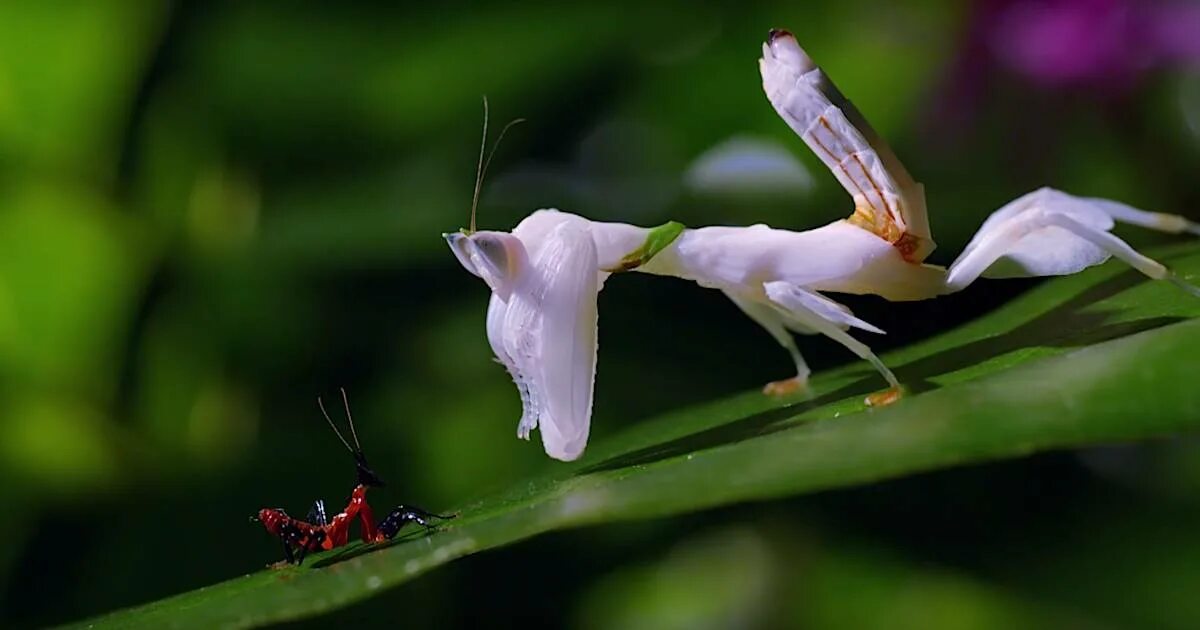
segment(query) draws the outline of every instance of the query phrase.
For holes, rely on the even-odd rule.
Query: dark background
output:
[[[0,501],[0,624],[31,625],[66,621],[154,599],[259,569],[279,557],[276,543],[246,518],[260,507],[278,505],[300,514],[314,497],[340,501],[350,480],[347,457],[319,417],[314,397],[348,387],[366,450],[390,487],[375,500],[450,509],[552,465],[537,443],[514,440],[520,402],[508,377],[492,360],[482,329],[487,289],[458,266],[439,235],[467,222],[485,93],[491,100],[493,125],[524,116],[500,149],[481,201],[480,227],[507,230],[534,208],[557,207],[601,220],[810,227],[850,214],[850,201],[762,96],[755,59],[768,27],[788,27],[926,185],[939,263],[949,263],[990,210],[1042,184],[1196,218],[1200,212],[1200,4],[1104,0],[1010,1],[646,3],[374,3],[110,2],[0,3]],[[746,626],[791,622],[810,627],[965,627],[1135,625],[1193,627],[1200,619],[1200,452],[1194,439],[1047,455],[792,500],[557,534],[464,560],[317,623],[477,625],[509,620],[589,627]],[[753,388],[791,373],[787,355],[718,293],[633,273],[610,282],[600,298],[601,344],[592,439],[655,413]],[[951,298],[896,306],[871,297],[846,299],[860,316],[890,332],[875,349],[901,346],[985,312],[1033,284],[987,281]],[[747,185],[705,159],[730,140],[752,148],[766,173]],[[817,370],[852,358],[826,339],[803,339],[801,348]],[[1124,230],[1140,246],[1163,238]]]

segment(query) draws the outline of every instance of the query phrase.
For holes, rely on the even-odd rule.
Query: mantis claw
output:
[[[893,404],[902,397],[902,389],[899,387],[892,387],[888,389],[868,395],[863,401],[867,406],[874,407],[881,407]]]
[[[807,377],[796,376],[791,378],[767,383],[762,389],[763,394],[774,397],[784,397],[799,393],[808,393],[809,389]]]

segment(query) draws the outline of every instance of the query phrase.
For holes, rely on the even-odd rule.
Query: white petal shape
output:
[[[1024,196],[1000,209],[989,218],[950,270],[947,279],[948,291],[960,290],[979,276],[996,277],[1063,275],[1100,263],[1114,256],[1152,279],[1168,280],[1191,294],[1200,296],[1200,289],[1176,276],[1162,264],[1139,253],[1122,240],[1110,233],[1114,219],[1168,232],[1198,232],[1196,224],[1177,216],[1143,211],[1111,200],[1075,197],[1052,189],[1045,188]]]
[[[869,361],[893,388],[899,388],[899,382],[891,371],[866,345],[850,336],[845,330],[848,325],[879,333],[883,331],[853,316],[847,308],[813,291],[785,282],[765,282],[763,288],[771,304],[790,322],[794,321],[800,327],[818,332],[838,342],[861,358]]]
[[[523,240],[530,252],[529,266],[520,274],[507,300],[494,293],[488,311],[488,338],[497,356],[512,375],[522,399],[523,409],[518,435],[526,439],[534,428],[540,429],[545,450],[550,457],[566,461],[574,460],[584,451],[589,432],[597,346],[597,296],[600,286],[596,250],[586,221],[572,215],[557,213],[546,217],[555,219],[535,231],[527,230],[520,236],[537,240]]]
[[[1114,226],[1113,218],[1103,205],[1048,188],[1043,188],[1016,199],[995,212],[989,217],[950,269],[947,284],[950,290],[960,290],[980,276],[995,278],[1067,275],[1106,261],[1110,255],[1131,253],[1142,258],[1120,240],[1106,233]],[[1150,275],[1152,266],[1136,265]]]
[[[518,427],[518,437],[527,440],[534,429],[540,429],[545,450],[553,458],[568,461],[578,458],[585,448],[589,432],[597,348],[597,296],[607,274],[598,270],[597,251],[587,219],[553,210],[534,212],[510,234],[501,232],[443,235],[463,267],[484,279],[492,290],[487,313],[487,338],[498,361],[507,369],[518,389],[523,411]]]
[[[853,327],[878,334],[887,334],[883,330],[854,316],[849,308],[816,292],[804,291],[795,291],[795,298],[807,309],[817,316],[836,325],[843,330]]]
[[[542,338],[540,364],[541,385],[537,390],[542,398],[540,421],[543,444],[548,455],[566,461],[574,460],[583,452],[588,438],[592,405],[597,349],[597,299],[599,288],[596,249],[585,223],[567,222],[557,228],[539,254],[534,267],[543,274],[546,287],[542,300]]]
[[[507,369],[517,388],[522,407],[522,415],[518,425],[518,438],[528,440],[531,431],[537,427],[538,412],[531,398],[528,382],[519,369],[514,359],[505,347],[505,326],[509,305],[494,292],[489,301],[486,327],[488,340],[498,361]]]

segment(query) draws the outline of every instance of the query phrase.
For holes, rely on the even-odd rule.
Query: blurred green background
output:
[[[534,208],[556,207],[604,220],[814,226],[849,214],[850,201],[764,101],[755,61],[768,27],[789,27],[927,186],[938,263],[949,263],[989,211],[1040,185],[1200,217],[1200,4],[1103,0],[1009,1],[645,3],[361,3],[131,2],[0,3],[0,501],[0,625],[42,625],[136,604],[259,569],[279,556],[278,544],[246,518],[262,506],[283,506],[300,515],[315,497],[341,502],[352,479],[348,459],[319,417],[314,398],[348,388],[368,455],[389,486],[374,501],[449,509],[553,465],[534,443],[514,439],[520,401],[503,369],[494,364],[482,330],[487,288],[458,267],[439,236],[467,222],[484,94],[490,96],[493,122],[525,116],[498,153],[480,205],[480,227],[506,230]],[[1046,455],[775,503],[557,534],[464,560],[315,624],[479,626],[504,620],[593,628],[802,626],[807,627],[1195,627],[1200,621],[1200,442],[1184,438],[1148,445]],[[719,294],[668,280],[631,276],[612,281],[601,296],[602,338],[592,439],[661,411],[734,393],[789,374],[788,356]],[[896,347],[979,315],[1032,284],[988,281],[947,299],[896,306],[871,297],[846,300],[861,316],[892,333],[875,347]],[[851,359],[827,341],[807,338],[801,345],[818,370]],[[1139,246],[1164,238],[1121,231]]]

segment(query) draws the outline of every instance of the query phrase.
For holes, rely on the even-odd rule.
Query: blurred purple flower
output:
[[[1050,86],[1089,86],[1121,89],[1130,86],[1144,71],[1169,64],[1200,61],[1200,3],[1178,1],[1170,3],[1130,0],[1010,0],[983,3],[981,14],[991,26],[986,29],[987,47],[1001,65],[1035,82]]]
[[[1167,66],[1200,65],[1200,0],[978,0],[973,6],[958,53],[945,74],[926,116],[925,129],[943,149],[952,152],[970,130],[998,87],[1005,85],[1003,73],[1041,87],[1047,95],[1067,91],[1088,90],[1099,106],[1121,108],[1146,72]],[[1047,107],[1049,102],[1026,96],[1020,98],[1029,107]],[[1029,135],[1044,138],[1049,131],[1030,122]]]

